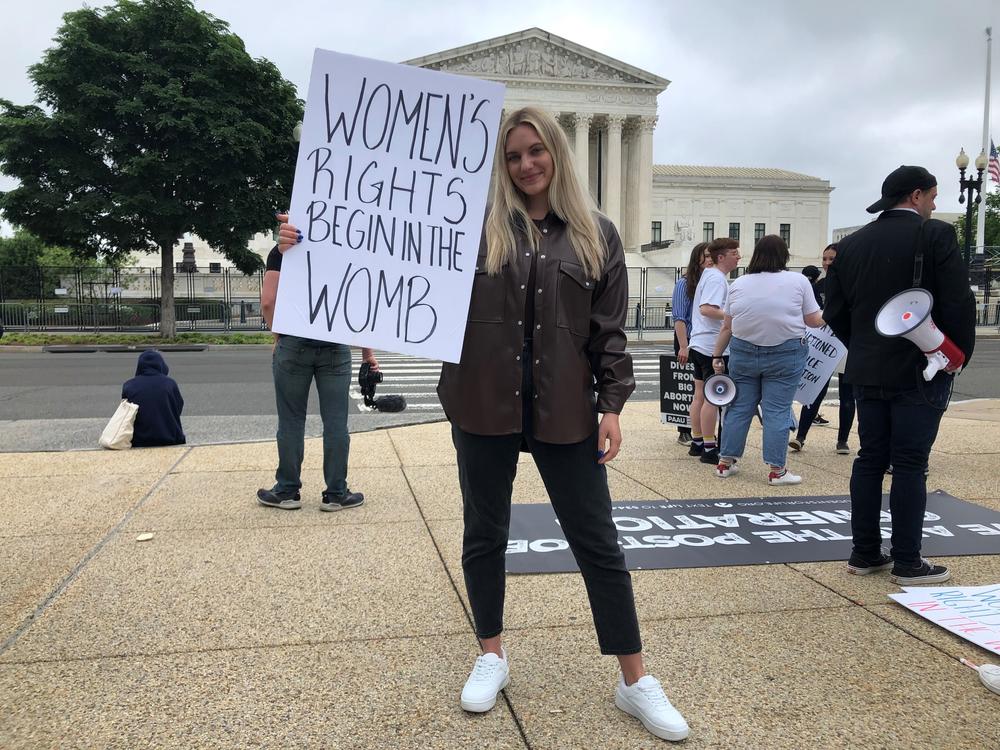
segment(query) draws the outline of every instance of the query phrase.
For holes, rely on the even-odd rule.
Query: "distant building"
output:
[[[832,242],[838,242],[847,236],[862,228],[864,224],[846,227],[832,229]],[[965,215],[960,212],[939,212],[937,211],[932,214],[932,218],[940,220],[953,225],[957,221]],[[876,219],[873,215],[872,220]]]
[[[653,164],[653,133],[658,121],[657,96],[668,88],[669,80],[535,27],[406,61],[410,65],[498,81],[506,85],[505,111],[531,104],[551,111],[564,126],[581,175],[597,205],[620,228],[628,266],[685,266],[691,246],[707,237],[737,236],[747,251],[764,234],[784,235],[792,251],[792,266],[814,261],[825,243],[828,227],[830,183],[820,178],[773,168],[709,167]],[[188,237],[199,272],[230,265],[196,237]],[[253,239],[251,248],[265,257],[274,240],[266,233]],[[141,265],[159,265],[154,255],[143,260]]]

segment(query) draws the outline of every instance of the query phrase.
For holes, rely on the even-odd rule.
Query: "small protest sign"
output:
[[[694,380],[694,367],[690,362],[682,365],[674,354],[660,355],[659,364],[661,423],[689,426],[690,405],[693,400],[695,387]]]
[[[995,654],[1000,654],[1000,584],[975,587],[904,587],[903,593],[889,595],[889,597],[913,612],[956,635],[978,645]],[[993,532],[1000,537],[1000,524]]]
[[[847,355],[847,348],[833,333],[829,327],[825,325],[819,329],[809,328],[806,335],[809,345],[809,351],[804,372],[799,384],[794,400],[802,404],[809,404],[813,403],[824,385],[828,382],[841,359]]]
[[[284,254],[273,325],[276,332],[457,362],[460,357],[505,87],[493,82],[316,49],[311,76],[290,208],[290,222],[303,233],[303,241]]]

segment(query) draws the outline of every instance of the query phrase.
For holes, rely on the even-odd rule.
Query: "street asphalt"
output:
[[[121,383],[134,375],[136,352],[48,353],[35,348],[19,350],[0,347],[0,452],[96,449],[96,439],[120,398]],[[183,422],[189,444],[198,445],[218,443],[273,440],[277,423],[268,346],[214,347],[199,352],[170,352],[165,356],[185,399]],[[1000,339],[982,337],[970,367],[956,380],[954,401],[1000,397],[996,374],[1000,369]],[[440,420],[444,414],[431,405],[392,415],[352,408],[349,429],[354,432]],[[387,379],[378,393],[421,391],[423,398],[432,398],[435,373],[424,368],[420,383],[408,382],[402,361],[390,359],[385,368]],[[657,399],[654,373],[636,370],[643,378],[631,401],[640,402]],[[644,361],[655,361],[656,353],[673,351],[668,343],[643,341],[630,345],[643,354]],[[310,398],[307,436],[322,434],[315,388]]]

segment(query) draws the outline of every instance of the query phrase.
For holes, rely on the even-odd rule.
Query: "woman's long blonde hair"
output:
[[[501,124],[494,162],[490,212],[486,221],[486,238],[487,246],[486,269],[490,275],[498,275],[504,265],[514,260],[516,251],[515,229],[522,226],[532,248],[537,251],[540,234],[527,211],[524,194],[516,188],[507,169],[506,146],[509,133],[519,125],[531,125],[553,159],[553,176],[548,189],[548,199],[552,212],[566,224],[570,241],[580,263],[591,278],[600,279],[608,252],[605,240],[599,230],[592,201],[577,176],[568,141],[562,128],[551,114],[533,107],[526,107],[510,113]]]

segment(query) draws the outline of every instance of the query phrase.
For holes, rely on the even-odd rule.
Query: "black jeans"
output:
[[[464,508],[463,572],[478,637],[491,639],[502,632],[505,589],[505,556],[508,540],[512,489],[520,449],[525,445],[532,455],[561,526],[583,576],[598,637],[599,648],[602,654],[626,655],[642,651],[631,580],[613,521],[605,466],[597,464],[597,430],[582,442],[567,445],[544,443],[533,438],[529,402],[533,396],[530,372],[530,350],[526,350],[522,395],[525,403],[524,433],[488,436],[469,434],[452,425]]]
[[[838,379],[839,405],[838,442],[847,442],[855,417],[855,401],[852,387],[840,373]],[[797,432],[797,438],[803,443],[826,396],[830,380],[824,385],[813,404],[802,406]]]
[[[926,504],[926,481],[924,470],[944,412],[950,398],[953,376],[940,372],[931,382],[907,389],[895,389],[867,386],[854,386],[857,407],[860,447],[858,456],[854,463],[850,485],[852,504],[852,530],[854,551],[867,558],[877,558],[881,544],[880,519],[884,473],[889,465],[893,466],[889,503],[892,526],[891,553],[896,564],[902,568],[916,567],[920,560],[922,528]]]
[[[691,435],[691,430],[690,426],[684,425],[677,425],[677,431],[682,435]],[[675,355],[679,355],[680,344],[676,333],[675,331],[673,338],[673,347]]]

